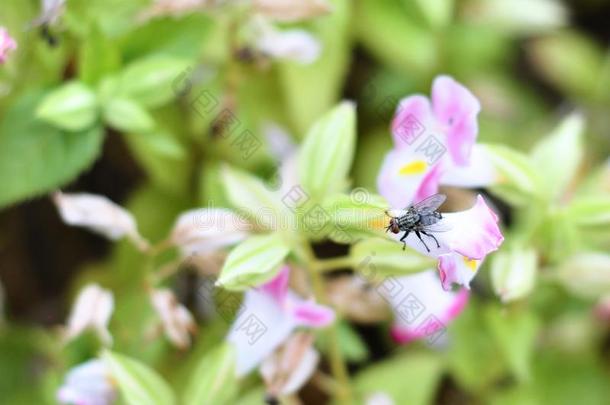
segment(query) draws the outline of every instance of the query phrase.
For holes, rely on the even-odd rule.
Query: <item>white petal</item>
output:
[[[313,36],[306,31],[301,29],[279,30],[272,27],[268,27],[262,31],[262,34],[257,38],[256,45],[257,49],[263,53],[273,58],[289,60],[302,64],[309,64],[314,62],[318,57],[321,51],[321,45]]]
[[[67,322],[66,335],[67,340],[73,339],[82,333],[85,329],[90,328],[95,329],[101,340],[106,344],[112,343],[112,338],[107,328],[113,309],[113,296],[111,292],[103,289],[98,284],[90,284],[82,289],[77,298]]]
[[[171,241],[180,248],[184,256],[209,253],[237,243],[243,240],[248,236],[251,225],[241,217],[232,211],[224,208],[203,208],[188,211],[180,215],[175,224],[171,234]]]
[[[189,346],[191,342],[189,333],[195,329],[195,322],[189,311],[176,300],[174,293],[167,289],[156,289],[151,294],[151,300],[155,309],[161,320],[166,335],[171,342],[179,348],[185,348]]]
[[[393,335],[396,340],[403,343],[416,339],[426,338],[431,344],[444,334],[446,325],[462,311],[468,299],[468,290],[463,290],[456,292],[444,291],[435,270],[431,269],[414,275],[399,277],[389,277],[377,287],[378,291],[387,299],[395,314],[395,323],[393,329]]]
[[[456,253],[450,253],[439,256],[438,266],[439,274],[444,289],[447,290],[451,289],[452,284],[455,283],[470,289],[470,283],[477,273],[478,270],[482,263],[482,260],[470,259]]]
[[[305,385],[305,383],[309,380],[316,369],[319,359],[319,355],[317,351],[310,347],[304,354],[296,368],[290,375],[288,380],[282,389],[281,395],[290,395],[296,392]]]
[[[493,259],[491,270],[492,283],[495,293],[505,302],[516,300],[522,298],[528,294],[533,290],[537,271],[537,255],[535,249],[517,249],[515,248],[508,251],[498,252]]]
[[[267,17],[278,21],[287,22],[293,22],[311,18],[330,12],[332,7],[327,0],[253,0],[253,4],[256,11]]]
[[[269,295],[254,289],[246,292],[242,307],[226,339],[235,345],[237,353],[236,375],[243,376],[250,372],[275,350],[290,334],[296,326],[296,322],[285,309],[281,306]]]
[[[107,366],[99,359],[88,361],[71,369],[66,376],[66,380],[63,386],[57,391],[57,396],[60,403],[80,405],[108,405],[114,402],[117,396],[117,393]]]
[[[69,225],[85,227],[112,240],[116,240],[126,236],[130,238],[139,248],[143,249],[147,247],[146,241],[139,235],[134,218],[130,213],[103,196],[84,193],[72,194],[68,194],[57,192],[53,196],[53,200],[58,208],[63,221]]]
[[[490,157],[484,145],[474,144],[472,149],[468,166],[460,166],[456,165],[450,160],[446,161],[447,166],[441,178],[441,184],[459,187],[467,187],[471,188],[488,186],[496,182],[498,178],[498,174],[493,165]]]

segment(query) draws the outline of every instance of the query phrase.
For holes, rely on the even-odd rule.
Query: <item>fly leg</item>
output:
[[[409,235],[410,231],[408,229],[401,238],[400,240],[403,244],[403,252],[406,248],[406,242],[403,240]]]
[[[427,252],[430,252],[430,250],[425,243],[421,237],[420,233],[421,232],[416,230],[416,232],[415,230],[416,235],[420,241],[421,241],[425,248],[426,248]],[[422,233],[424,233],[423,230]]]
[[[440,245],[438,241],[435,236],[431,234],[426,232],[427,231],[421,231],[421,233],[430,237],[434,239],[435,243],[436,241],[437,248],[440,248]]]

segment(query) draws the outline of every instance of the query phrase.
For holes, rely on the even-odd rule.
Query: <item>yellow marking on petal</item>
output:
[[[371,220],[370,224],[373,230],[374,229],[383,229],[388,226],[389,222],[389,217],[388,219],[385,215],[380,217],[376,217]]]
[[[409,175],[420,174],[425,173],[425,172],[427,168],[427,164],[425,161],[421,160],[417,160],[402,166],[399,170],[399,174],[402,175]]]
[[[473,272],[476,271],[477,266],[477,262],[475,259],[471,259],[464,257],[463,256],[463,260],[466,266],[470,268]]]

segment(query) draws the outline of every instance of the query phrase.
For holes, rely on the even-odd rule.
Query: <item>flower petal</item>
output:
[[[457,165],[464,165],[468,164],[472,147],[476,139],[478,131],[477,115],[480,110],[480,104],[476,97],[465,87],[449,76],[439,76],[434,81],[432,88],[432,108],[437,121],[444,130],[447,136],[447,143],[450,155]]]
[[[317,304],[312,301],[304,301],[299,298],[291,297],[292,305],[292,312],[297,324],[316,328],[324,327],[330,324],[334,321],[335,317],[334,311],[328,307]]]
[[[288,286],[290,269],[288,266],[284,266],[276,276],[271,280],[258,288],[266,294],[275,299],[278,305],[282,305],[285,301],[288,290]]]
[[[112,240],[116,240],[126,236],[130,238],[140,249],[144,249],[149,245],[138,233],[135,220],[129,212],[107,198],[103,196],[86,193],[80,193],[70,194],[57,192],[53,195],[53,199],[64,222],[69,225],[85,227]]]
[[[17,44],[15,40],[9,35],[7,30],[3,27],[0,27],[0,64],[4,63],[7,58],[9,53],[17,48]]]
[[[445,218],[443,223],[448,225],[449,229],[447,232],[438,234],[442,240],[449,245],[450,249],[468,258],[473,259],[481,260],[489,253],[496,250],[503,243],[504,238],[498,226],[498,217],[487,205],[481,195],[478,195],[476,204],[468,210],[456,213],[443,214]]]
[[[395,321],[391,331],[393,339],[400,343],[405,343],[425,337],[431,344],[442,335],[447,324],[460,314],[466,304],[469,295],[468,290],[463,289],[458,292],[451,292],[443,290],[433,269],[416,274],[395,278],[388,278],[377,288],[387,299],[395,315]]]
[[[64,385],[57,391],[57,396],[58,402],[66,404],[85,405],[108,405],[114,402],[117,396],[117,392],[113,382],[108,368],[102,360],[94,359],[96,360],[90,360],[71,369],[66,376]]]
[[[429,99],[422,95],[414,95],[405,98],[400,101],[393,119],[391,129],[394,142],[396,148],[408,147],[414,143],[425,132],[431,121],[432,116],[432,112]]]
[[[170,239],[174,245],[178,246],[184,256],[210,253],[235,244],[243,240],[248,236],[251,225],[241,217],[232,211],[224,208],[204,208],[187,211],[181,214],[177,219],[171,234]]]
[[[70,340],[78,336],[89,328],[94,329],[103,343],[108,345],[112,343],[112,337],[108,329],[108,325],[114,306],[114,300],[111,292],[102,288],[96,284],[90,284],[83,288],[80,292],[72,308],[72,310],[68,319],[65,334],[65,339]]]
[[[498,178],[498,174],[493,165],[487,149],[483,145],[475,144],[472,148],[472,152],[470,156],[470,160],[467,166],[462,166],[453,164],[449,160],[445,161],[448,166],[442,175],[440,183],[444,185],[473,188],[480,187],[486,187],[496,182]]]
[[[430,168],[428,164],[424,158],[409,148],[395,149],[387,154],[381,168],[377,181],[378,189],[381,195],[387,200],[391,207],[396,208],[404,208],[411,204]]]
[[[236,347],[236,373],[238,377],[244,376],[255,368],[279,346],[286,340],[296,326],[295,319],[280,306],[275,299],[262,290],[252,289],[246,292],[242,307],[232,326],[226,339]]]
[[[470,259],[455,253],[439,255],[438,267],[437,265],[442,285],[445,290],[450,290],[453,283],[456,283],[469,289],[471,280],[474,278],[482,262],[481,260]]]

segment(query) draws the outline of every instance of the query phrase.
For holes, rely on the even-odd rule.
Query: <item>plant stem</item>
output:
[[[352,397],[348,373],[341,349],[338,337],[338,332],[335,322],[328,327],[330,366],[334,377],[337,383],[336,395],[339,404],[352,404]],[[319,270],[323,268],[328,268],[317,259],[313,250],[308,242],[303,242],[303,250],[306,258],[314,292],[317,301],[321,304],[327,304],[323,277]],[[339,266],[339,260],[335,260],[334,264]],[[329,259],[324,262],[329,262],[334,259]],[[345,267],[342,261],[340,267]]]
[[[326,272],[344,268],[351,268],[353,265],[351,257],[347,256],[339,257],[328,259],[317,260],[316,265],[316,270],[319,272]]]

